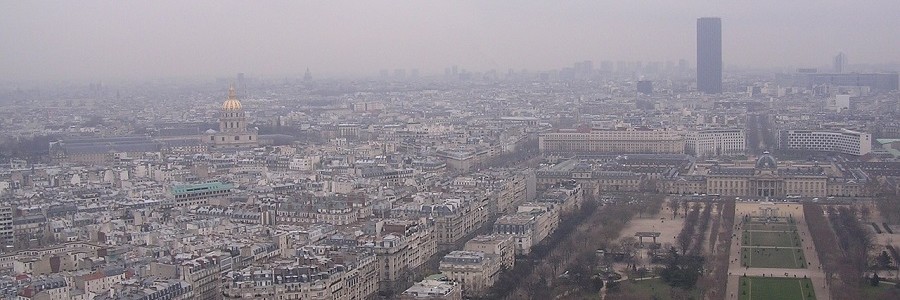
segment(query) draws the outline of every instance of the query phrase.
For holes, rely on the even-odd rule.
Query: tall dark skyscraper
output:
[[[706,93],[721,93],[722,89],[722,45],[721,22],[721,18],[699,18],[697,21],[697,86],[699,91]]]

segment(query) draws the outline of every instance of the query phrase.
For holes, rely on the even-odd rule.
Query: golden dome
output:
[[[235,111],[242,110],[242,106],[239,100],[237,100],[235,90],[233,86],[232,85],[229,89],[229,93],[228,98],[223,104],[223,110],[231,111]]]

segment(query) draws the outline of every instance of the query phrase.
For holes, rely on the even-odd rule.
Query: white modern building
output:
[[[706,129],[688,132],[685,137],[685,153],[693,155],[697,157],[707,157],[737,155],[744,155],[746,148],[746,143],[745,134],[743,129]]]
[[[867,154],[872,151],[871,146],[872,140],[870,134],[849,130],[843,129],[839,131],[813,130],[789,130],[781,132],[780,140],[782,149],[793,150],[805,150],[835,152],[840,153],[859,156]]]
[[[846,109],[850,108],[851,95],[847,94],[842,94],[840,95],[835,95],[829,98],[827,105],[828,109],[833,110],[839,112]]]

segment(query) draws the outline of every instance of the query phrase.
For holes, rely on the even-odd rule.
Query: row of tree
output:
[[[676,238],[676,242],[679,248],[672,247],[669,251],[667,258],[665,262],[665,267],[660,273],[661,278],[669,285],[687,290],[693,289],[697,282],[704,267],[704,260],[702,246],[704,241],[711,217],[712,209],[712,204],[708,203],[704,205],[699,202],[695,202],[691,207],[690,212],[687,211],[688,203],[687,201],[680,203],[685,210],[685,217],[682,230]]]
[[[710,250],[706,262],[706,271],[709,276],[704,276],[698,281],[698,286],[706,295],[710,299],[724,299],[728,278],[727,274],[731,243],[734,230],[735,201],[720,202],[716,203],[719,214],[714,223],[710,235]]]
[[[868,252],[873,248],[873,236],[859,219],[859,212],[855,207],[841,206],[823,206],[816,204],[804,204],[804,214],[820,261],[834,299],[859,299],[864,295],[862,289],[866,282],[865,274],[868,268]]]
[[[706,233],[709,227],[711,216],[712,209],[713,205],[710,203],[706,203],[703,208],[702,212],[699,219],[699,223],[697,227],[696,233],[693,244],[689,252],[695,255],[704,255],[702,247],[705,241]]]
[[[716,244],[718,240],[721,228],[723,211],[725,205],[725,201],[715,202],[716,209],[719,214],[713,218],[712,228],[711,228],[709,237],[710,241],[708,247],[708,253],[714,254],[716,250],[718,245]]]
[[[682,255],[687,255],[689,250],[694,240],[697,227],[697,223],[699,219],[701,206],[700,203],[695,203],[690,212],[686,211],[682,229],[676,238],[676,242]],[[684,202],[685,207],[688,202]]]
[[[51,141],[56,140],[56,137],[41,135],[43,136],[27,137],[0,137],[0,160],[7,161],[10,159],[26,159],[30,161],[36,161],[47,158],[49,151],[49,145]]]
[[[494,284],[483,296],[483,299],[512,299],[516,297],[512,295],[528,295],[528,299],[545,299],[551,297],[549,287],[556,278],[557,270],[562,266],[562,262],[570,258],[573,251],[554,251],[561,247],[571,247],[568,237],[576,230],[578,224],[593,216],[598,209],[597,202],[593,200],[593,196],[589,192],[586,196],[585,202],[579,210],[569,215],[561,216],[561,221],[557,229],[543,241],[532,248],[529,255],[517,258],[515,266],[511,269],[503,269]]]
[[[890,195],[878,197],[875,201],[879,212],[884,221],[889,224],[896,224],[900,223],[900,197]]]
[[[844,281],[838,279],[833,276],[841,266],[841,252],[835,234],[832,230],[828,220],[825,216],[824,211],[824,207],[818,204],[812,204],[808,203],[803,205],[804,212],[804,216],[807,222],[808,228],[820,262],[832,295],[835,297],[849,292],[847,285]]]
[[[837,237],[838,244],[842,253],[838,271],[843,281],[856,288],[865,283],[863,279],[868,268],[868,254],[869,250],[873,249],[873,242],[874,238],[871,232],[866,229],[859,219],[855,208],[843,206],[836,208],[832,206],[827,207],[829,220]]]
[[[608,266],[611,259],[609,256],[597,257],[596,249],[613,249],[622,245],[616,242],[627,223],[640,211],[647,213],[659,212],[663,196],[651,194],[635,194],[633,195],[622,195],[614,202],[603,206],[594,213],[581,221],[573,232],[556,246],[542,265],[548,265],[553,273],[541,272],[542,267],[538,267],[538,271],[530,275],[543,277],[537,281],[519,280],[519,286],[527,289],[518,289],[506,299],[552,299],[559,296],[570,298],[593,298],[605,280],[610,279],[600,266]],[[609,280],[606,284],[609,293],[617,293],[619,284]],[[539,297],[546,291],[551,293],[551,297]],[[569,274],[560,277],[567,270]],[[633,253],[626,249],[622,251]],[[547,285],[540,285],[546,281]],[[559,265],[563,268],[554,268]],[[545,291],[536,291],[541,288]]]
[[[704,264],[704,257],[699,255],[681,255],[673,246],[669,251],[666,262],[666,267],[659,273],[662,280],[671,286],[680,288],[687,290],[693,289],[702,272]]]
[[[529,137],[520,142],[516,146],[516,150],[504,153],[496,157],[492,158],[483,165],[487,168],[500,167],[513,165],[532,159],[540,154],[538,140],[536,137]]]

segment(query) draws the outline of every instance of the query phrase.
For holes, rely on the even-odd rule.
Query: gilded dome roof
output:
[[[237,100],[235,90],[233,86],[232,85],[229,89],[229,93],[228,98],[223,104],[223,110],[231,111],[235,111],[242,110],[242,106],[239,100]]]

